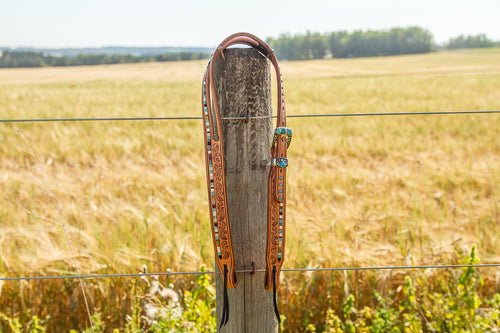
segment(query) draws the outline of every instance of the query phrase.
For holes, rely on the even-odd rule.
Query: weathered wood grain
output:
[[[226,174],[226,184],[231,230],[237,270],[252,269],[252,264],[258,269],[265,269],[268,192],[268,179],[270,164],[270,149],[273,125],[271,119],[253,119],[248,122],[244,120],[222,120]],[[229,116],[267,116],[272,114],[271,80],[270,63],[254,49],[229,49],[224,51],[225,59],[219,58],[215,65],[215,85],[222,117]],[[264,290],[264,271],[253,275],[246,273],[238,273],[238,285],[236,289],[229,289],[230,314],[228,324],[218,332],[278,332],[278,327],[273,308],[272,291]],[[219,323],[222,312],[223,298],[223,286],[221,276],[217,274],[217,318]]]

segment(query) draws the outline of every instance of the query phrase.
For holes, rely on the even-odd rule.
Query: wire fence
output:
[[[382,270],[401,270],[424,269],[448,269],[471,268],[500,268],[500,263],[498,264],[479,264],[439,265],[425,265],[403,266],[384,266],[362,267],[342,267],[320,268],[302,268],[282,269],[282,272],[320,272],[343,271],[359,271]],[[99,274],[77,275],[43,276],[6,277],[0,277],[0,281],[40,280],[69,279],[79,279],[83,278],[87,279],[96,278],[113,278],[134,277],[157,276],[177,276],[184,275],[221,274],[217,271],[190,271],[186,272],[168,272],[146,273],[133,273],[111,274]],[[246,273],[265,272],[265,269],[248,269],[244,270],[236,270],[235,273]]]
[[[288,115],[287,118],[309,118],[332,117],[354,117],[377,116],[414,116],[437,115],[463,115],[486,114],[500,114],[500,110],[467,110],[463,111],[432,111],[410,112],[382,112],[360,113],[341,113],[319,114],[306,114]],[[357,267],[302,268],[283,269],[282,272],[309,272],[342,271],[381,270],[400,270],[423,269],[446,269],[469,268],[500,268],[500,263],[492,263],[494,264],[456,265],[427,265],[393,266]],[[111,121],[158,121],[181,120],[202,120],[202,116],[171,116],[169,117],[108,117],[86,118],[35,118],[13,119],[0,119],[0,123],[31,123],[54,122],[88,122]],[[217,271],[192,271],[188,272],[173,272],[139,273],[99,274],[85,274],[50,276],[0,277],[0,281],[39,280],[61,279],[104,278],[138,277],[151,276],[171,276],[188,275],[211,274],[221,274]],[[278,116],[272,116],[229,117],[220,117],[224,120],[239,120],[276,118]],[[265,272],[264,268],[254,270],[237,270],[236,273],[244,273]]]
[[[150,273],[100,274],[79,274],[78,266],[75,261],[76,275],[44,276],[0,277],[0,281],[43,280],[66,279],[79,279],[85,300],[86,307],[88,314],[92,332],[94,332],[94,325],[90,310],[87,301],[81,279],[137,277],[152,276],[178,276],[208,274],[221,274],[217,271],[164,272]],[[305,268],[299,268],[283,269],[282,272],[322,272],[347,271],[401,270],[424,269],[448,269],[471,268],[500,268],[500,263],[492,263],[494,264],[430,265],[392,266],[356,267]],[[348,113],[312,114],[306,114],[288,115],[289,118],[311,118],[334,117],[406,116],[450,115],[499,114],[500,110],[466,110],[464,111],[435,111],[413,112],[382,112]],[[13,119],[0,119],[0,123],[34,123],[57,122],[92,122],[115,121],[159,121],[182,120],[201,120],[202,116],[173,116],[171,117],[107,117],[85,118],[35,118]],[[223,120],[244,120],[257,119],[276,118],[276,116],[250,116],[248,117],[222,117]],[[236,273],[247,273],[264,272],[264,269],[257,269],[253,270],[237,270]]]
[[[287,115],[287,118],[310,118],[333,117],[352,117],[375,116],[406,116],[429,115],[459,115],[482,114],[496,114],[500,113],[500,110],[466,110],[464,111],[433,111],[411,112],[387,112],[365,113],[342,113],[320,114],[305,114]],[[0,123],[19,123],[42,122],[80,122],[103,121],[145,121],[188,120],[201,120],[202,116],[172,116],[170,117],[107,117],[85,118],[35,118],[13,119],[0,119]],[[238,117],[220,117],[224,120],[239,120],[276,118],[278,116],[272,115],[274,116],[260,116]]]

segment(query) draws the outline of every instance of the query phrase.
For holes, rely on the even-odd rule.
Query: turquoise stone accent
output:
[[[282,184],[280,181],[279,186],[283,186],[283,182]]]
[[[280,219],[279,222],[281,225],[283,220],[281,219]]]
[[[279,189],[281,190],[277,191],[281,194],[282,192],[283,194],[283,190]]]
[[[282,180],[283,178],[283,176],[279,176],[279,179]]]
[[[280,199],[278,200],[282,200],[283,197],[281,196],[277,197]]]
[[[286,163],[284,161],[280,161],[280,167],[284,168],[285,166],[286,168]]]
[[[277,128],[276,130],[276,134],[279,135],[281,134],[281,128]]]
[[[292,136],[292,129],[287,129],[287,134],[288,136]]]

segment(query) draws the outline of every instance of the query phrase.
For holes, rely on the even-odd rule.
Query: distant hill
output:
[[[80,54],[91,55],[106,55],[110,56],[115,55],[131,55],[139,57],[150,56],[157,56],[162,54],[187,52],[188,53],[198,53],[211,54],[215,48],[197,47],[138,47],[116,46],[89,48],[44,48],[22,47],[12,48],[0,46],[0,51],[21,51],[41,53],[45,55],[74,57]]]

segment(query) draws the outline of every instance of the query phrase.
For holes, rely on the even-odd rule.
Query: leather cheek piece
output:
[[[277,104],[277,124],[271,146],[271,164],[268,182],[268,216],[266,258],[266,269],[264,285],[265,289],[273,291],[275,313],[279,322],[280,316],[277,307],[276,293],[279,283],[279,278],[285,254],[286,196],[286,168],[288,167],[287,150],[292,137],[292,131],[286,127],[286,113],[284,99],[283,82],[277,60],[273,51],[264,41],[248,33],[238,33],[228,37],[218,46],[209,62],[203,79],[202,92],[202,110],[205,139],[205,156],[207,173],[207,184],[212,235],[217,266],[223,277],[224,289],[224,304],[221,322],[221,327],[225,325],[229,318],[229,307],[227,295],[227,288],[235,288],[237,284],[235,269],[235,261],[228,212],[226,186],[224,167],[223,137],[221,131],[221,120],[215,91],[214,70],[215,61],[220,57],[224,58],[224,50],[230,46],[238,44],[244,44],[255,49],[271,62],[275,70],[277,79],[277,89],[281,94]]]

